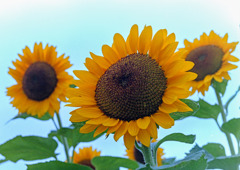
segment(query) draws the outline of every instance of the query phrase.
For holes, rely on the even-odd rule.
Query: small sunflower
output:
[[[32,115],[38,115],[38,117],[43,116],[47,111],[52,117],[55,111],[58,112],[60,107],[60,103],[58,99],[62,101],[66,101],[65,97],[67,88],[73,79],[65,70],[72,66],[69,61],[69,57],[64,58],[64,54],[59,57],[57,57],[56,47],[46,45],[46,46],[43,50],[42,43],[38,44],[35,43],[33,53],[27,46],[23,51],[23,55],[19,54],[20,60],[17,59],[13,64],[15,67],[15,69],[9,68],[9,74],[16,80],[17,84],[7,88],[7,95],[14,99],[10,103],[19,110],[19,113],[25,113]]]
[[[143,164],[145,164],[145,163],[142,153],[134,146],[131,148],[126,150],[127,154],[126,152],[126,157],[127,155],[129,159],[134,160]],[[157,165],[160,166],[162,165],[163,155],[164,155],[163,150],[163,149],[159,147],[157,151]],[[152,140],[152,142],[156,142],[156,140]]]
[[[92,147],[88,147],[88,148],[79,149],[79,153],[78,153],[74,151],[73,159],[73,163],[79,164],[91,167],[91,168],[95,169],[96,168],[92,165],[91,161],[94,157],[99,156],[100,156],[101,152],[96,150],[97,149],[93,150]]]
[[[219,82],[222,82],[223,78],[227,80],[231,79],[228,73],[229,70],[235,69],[238,67],[228,62],[236,62],[240,60],[231,54],[235,49],[238,42],[228,43],[228,33],[223,38],[218,35],[211,30],[209,36],[204,33],[200,37],[200,39],[194,39],[193,44],[187,40],[184,41],[185,47],[179,50],[180,51],[186,50],[184,57],[187,61],[191,61],[195,63],[194,67],[190,71],[198,74],[198,76],[193,82],[189,83],[192,88],[192,94],[194,94],[196,90],[204,95],[206,90],[207,91],[213,79]]]
[[[69,121],[76,122],[86,121],[86,123],[80,130],[81,133],[88,133],[95,130],[94,137],[105,131],[107,134],[114,133],[115,142],[123,135],[125,145],[128,149],[132,147],[136,138],[145,146],[149,146],[151,137],[157,139],[157,125],[167,129],[174,125],[174,120],[170,117],[169,113],[178,111],[183,112],[192,110],[187,105],[178,99],[189,97],[190,93],[186,87],[187,83],[197,77],[196,73],[186,72],[193,67],[193,63],[182,58],[182,53],[174,53],[178,44],[175,40],[175,34],[171,34],[167,36],[167,31],[164,29],[158,31],[152,39],[152,26],[145,26],[139,37],[137,25],[133,25],[126,42],[122,36],[118,33],[114,35],[112,47],[105,45],[102,46],[103,57],[90,53],[92,59],[87,58],[85,65],[89,71],[75,70],[74,73],[80,80],[75,80],[74,84],[79,88],[69,89],[69,102],[68,106],[77,107],[81,107],[71,112],[72,115]]]

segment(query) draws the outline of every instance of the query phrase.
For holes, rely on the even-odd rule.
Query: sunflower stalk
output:
[[[215,89],[217,88],[214,88],[215,92],[218,102],[219,105],[221,110],[220,111],[223,122],[224,123],[226,123],[227,122],[226,113],[225,113],[221,98],[219,92]],[[235,155],[235,152],[233,144],[232,139],[229,133],[222,130],[220,126],[218,126],[223,133],[225,133],[229,146],[231,154],[231,155]]]
[[[61,137],[63,143],[66,156],[67,160],[67,162],[71,163],[69,162],[71,162],[68,151],[69,149],[68,143],[66,137],[65,138],[62,134]],[[64,128],[62,126],[62,125],[60,117],[61,116],[57,113],[56,113],[59,126],[60,129]]]
[[[148,147],[142,144],[137,142],[136,140],[135,142],[135,146],[142,154],[146,165],[148,164],[152,167],[156,167],[156,160],[153,159],[157,157],[153,157],[153,154],[151,146],[153,145],[151,145]]]

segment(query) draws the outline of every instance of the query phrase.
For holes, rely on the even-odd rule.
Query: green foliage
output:
[[[217,120],[219,114],[221,110],[219,105],[215,104],[216,105],[212,105],[208,103],[201,99],[200,99],[198,103],[199,103],[200,107],[199,109],[193,116],[200,118],[206,118],[204,119],[212,118],[216,120]]]
[[[61,135],[67,138],[69,146],[69,147],[73,146],[74,148],[81,142],[89,142],[95,140],[104,134],[104,133],[101,134],[95,137],[93,137],[94,131],[90,133],[84,134],[79,132],[80,127],[81,127],[84,125],[82,124],[67,128],[63,128],[56,131],[51,131],[48,136],[50,137],[54,137],[54,136],[58,138],[58,139],[62,144],[62,140]]]
[[[176,159],[177,158],[165,158],[167,159],[163,159],[162,162],[163,165],[168,165],[173,163]]]
[[[77,86],[73,84],[70,84],[69,87],[72,88],[76,88]]]
[[[226,156],[225,152],[225,148],[220,144],[216,143],[209,143],[205,145],[204,144],[203,149],[204,149],[214,157],[225,156]]]
[[[224,79],[222,82],[218,82],[213,79],[212,84],[213,88],[215,88],[217,92],[222,94],[222,97],[225,93],[226,89],[228,81],[229,80]]]
[[[195,102],[189,99],[182,99],[181,101],[188,105],[193,111],[185,112],[175,112],[170,114],[171,117],[175,120],[181,120],[185,118],[193,115],[199,110],[199,106],[198,103]]]
[[[56,158],[55,149],[56,151],[57,146],[57,142],[51,138],[46,138],[34,136],[28,136],[26,137],[18,136],[14,138],[1,145],[0,146],[0,153],[4,156],[6,160],[9,160],[15,162],[21,159],[29,161],[30,160],[35,160],[48,158],[52,157]]]
[[[208,167],[206,168],[210,169],[214,169],[231,170],[238,170],[238,167],[240,163],[240,155],[235,155],[237,156],[233,156],[225,157],[227,156],[218,157],[213,160],[208,162]]]
[[[232,119],[222,125],[222,129],[227,132],[230,133],[231,133],[235,136],[238,141],[240,141],[240,118],[235,118],[233,119]]]
[[[48,112],[46,113],[41,117],[39,118],[37,115],[33,116],[26,113],[22,113],[14,117],[12,120],[17,119],[21,118],[20,119],[35,118],[36,119],[45,121],[51,119],[52,117]]]
[[[0,164],[4,162],[9,161],[5,159],[4,160],[0,160]]]
[[[48,170],[92,170],[92,168],[82,165],[70,163],[68,163],[57,161],[49,161],[51,162],[40,163],[31,165],[27,165],[28,169],[26,170],[45,170],[43,169]]]
[[[119,170],[120,167],[123,167],[131,169],[135,169],[139,166],[137,162],[135,161],[124,158],[117,157],[105,156],[101,156],[99,157],[94,157],[91,162],[95,166],[97,170],[106,170],[106,168],[110,170]]]

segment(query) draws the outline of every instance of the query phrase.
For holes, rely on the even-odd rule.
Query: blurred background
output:
[[[12,86],[16,83],[12,77],[8,74],[9,67],[13,67],[12,62],[18,58],[17,53],[22,54],[22,49],[28,45],[32,51],[35,42],[57,46],[57,50],[59,55],[63,53],[70,57],[70,60],[73,65],[68,71],[73,76],[72,71],[86,69],[84,65],[85,58],[90,56],[89,51],[93,52],[98,55],[101,55],[101,48],[103,44],[111,45],[114,33],[120,33],[126,38],[133,24],[138,24],[140,32],[145,25],[152,25],[154,33],[160,29],[166,28],[170,34],[174,32],[179,43],[179,48],[183,47],[183,42],[185,38],[192,42],[194,38],[198,38],[204,32],[208,33],[213,30],[222,37],[227,32],[229,35],[229,42],[240,41],[240,31],[239,27],[240,21],[240,0],[234,0],[135,0],[33,0],[0,0],[0,101],[1,105],[0,126],[0,144],[2,144],[18,135],[26,136],[33,135],[45,137],[52,130],[56,129],[51,121],[40,121],[32,118],[9,121],[17,115],[18,111],[10,105],[10,98],[6,96],[6,87]],[[174,127],[170,129],[159,129],[159,139],[173,132],[178,132],[186,134],[196,134],[196,139],[195,143],[201,146],[211,142],[222,143],[226,148],[227,155],[229,151],[225,135],[220,132],[215,124],[214,120],[204,120],[191,117],[180,121],[176,121]],[[125,148],[122,138],[116,143],[111,136],[105,140],[104,136],[91,143],[80,143],[76,149],[89,146],[101,151],[101,155],[105,155],[125,157]],[[171,157],[183,158],[185,155],[194,145],[172,142],[167,142],[162,145],[166,158]],[[223,101],[226,101],[237,89],[240,84],[239,73],[239,68],[230,72],[232,79],[229,83]],[[27,168],[25,164],[31,164],[48,160],[41,160],[39,161],[18,161],[17,163],[7,162],[0,164],[0,170],[13,169],[23,170]],[[229,118],[240,116],[239,106],[240,96],[239,94],[230,106]],[[63,103],[60,112],[64,127],[71,124],[69,120],[70,117],[69,112],[74,109],[65,107]],[[205,100],[212,104],[216,103],[216,99],[212,89],[205,95]],[[59,160],[64,161],[66,160],[63,148],[60,144],[57,150]],[[240,57],[240,46],[238,45],[233,55]],[[196,94],[190,98],[196,100],[204,97],[199,94]],[[5,158],[0,155],[0,159]]]

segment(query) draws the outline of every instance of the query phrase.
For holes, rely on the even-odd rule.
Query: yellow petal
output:
[[[179,100],[178,99],[175,103],[174,101],[174,105],[178,108],[178,112],[184,112],[193,111],[190,107],[183,102]]]
[[[129,54],[137,53],[138,43],[138,27],[135,23],[135,25],[133,25],[130,31],[130,33],[128,37],[126,42],[128,51],[128,55]]]
[[[135,136],[132,136],[128,133],[127,132],[124,136],[124,143],[127,149],[129,149],[133,147],[135,142]]]
[[[117,55],[113,49],[109,46],[107,45],[103,45],[102,48],[102,52],[105,58],[112,64],[116,63],[119,59],[118,55]]]
[[[148,132],[152,138],[157,139],[158,135],[157,128],[155,121],[151,118],[151,121],[147,129]]]
[[[90,97],[83,96],[81,97],[73,97],[68,100],[69,103],[70,101],[70,104],[65,105],[67,106],[79,107],[84,106],[92,106],[96,105],[96,103],[95,99]]]
[[[138,140],[144,145],[148,147],[150,146],[150,134],[146,131],[148,130],[143,130],[141,128],[137,136]]]
[[[137,125],[136,121],[130,121],[129,124],[128,131],[130,135],[135,136],[137,135],[139,131],[139,127]]]
[[[108,129],[108,127],[103,126],[99,126],[94,133],[93,137],[95,137],[102,133]]]
[[[102,116],[97,118],[93,118],[86,122],[86,124],[98,125],[102,124],[110,118],[104,115]]]
[[[162,112],[158,112],[160,113],[156,113],[152,115],[153,120],[160,126],[163,128],[167,129],[172,127],[174,124],[174,119],[171,118],[170,115]]]
[[[128,122],[123,122],[116,132],[115,131],[114,137],[115,141],[119,141],[117,140],[126,133],[128,128],[129,124]]]
[[[88,71],[82,70],[74,70],[73,73],[81,80],[88,83],[96,84],[98,80],[98,77]]]
[[[146,129],[148,126],[150,122],[150,117],[146,116],[147,117],[137,119],[136,121],[139,128],[142,129]]]
[[[161,50],[162,47],[164,42],[164,39],[166,35],[167,34],[165,29],[162,29],[158,31],[154,36],[152,40],[151,46],[149,51],[149,55],[152,57],[156,55],[157,53],[158,55],[158,51]]]
[[[90,72],[97,76],[99,78],[105,73],[104,69],[99,66],[96,62],[89,58],[86,58],[85,66],[86,66],[89,71]]]
[[[97,118],[103,115],[103,113],[96,107],[82,107],[80,108],[75,110],[75,114],[77,114],[83,117],[90,118]]]
[[[98,63],[98,65],[105,69],[108,69],[111,65],[111,63],[110,63],[104,58],[100,56],[96,55],[95,54],[90,52],[90,54],[93,60],[97,63]]]
[[[97,128],[97,125],[92,125],[86,124],[80,128],[80,133],[89,133],[93,131]]]
[[[125,41],[121,34],[116,33],[114,36],[113,41],[114,39],[113,44],[113,45],[117,51],[121,59],[122,58],[127,56],[127,50]]]
[[[113,126],[117,125],[117,124],[119,121],[119,119],[118,119],[111,118],[109,119],[102,124],[105,126]]]
[[[152,27],[150,26],[145,26],[143,30],[140,35],[139,40],[139,47],[138,49],[139,53],[144,54],[146,54],[147,53],[149,49],[151,44],[152,34]]]

